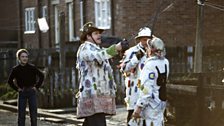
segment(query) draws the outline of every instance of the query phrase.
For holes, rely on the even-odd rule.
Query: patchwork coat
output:
[[[116,48],[115,50],[115,45],[113,45],[108,48],[101,49],[98,45],[87,41],[85,43],[81,44],[78,50],[77,55],[77,61],[76,66],[79,71],[79,92],[78,99],[77,114],[78,118],[81,118],[93,115],[97,113],[103,113],[111,115],[115,114],[116,107],[115,104],[115,97],[116,85],[113,76],[113,72],[109,62],[109,59],[116,55],[117,53]]]

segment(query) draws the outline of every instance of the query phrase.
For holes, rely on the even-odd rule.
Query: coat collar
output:
[[[98,49],[100,49],[100,46],[95,44],[96,43],[93,43],[89,41],[85,41],[85,44],[88,44],[93,46]]]

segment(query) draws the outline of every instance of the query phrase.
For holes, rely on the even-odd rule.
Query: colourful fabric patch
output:
[[[149,74],[149,79],[154,80],[155,78],[155,74],[156,73],[152,72],[150,73]]]
[[[90,49],[91,51],[95,51],[97,49],[95,47],[91,46]]]
[[[131,95],[132,88],[130,88],[129,91],[129,95]]]
[[[84,77],[87,76],[88,72],[88,70],[89,69],[85,70],[83,75]]]
[[[139,78],[138,80],[137,87],[140,88],[141,84],[141,80]]]
[[[132,52],[129,58],[130,59],[133,57],[136,52]]]
[[[144,89],[144,85],[141,85],[140,88],[142,91]]]
[[[128,87],[130,87],[130,80],[128,80]]]
[[[88,88],[90,88],[90,82],[91,84],[90,80],[87,79],[85,82],[85,86]]]
[[[132,88],[134,85],[134,81],[132,81],[131,84]]]
[[[135,88],[135,93],[137,93],[138,89],[137,85]]]
[[[107,67],[108,66],[104,65],[104,72],[107,71]]]
[[[96,78],[94,76],[92,79],[93,82],[96,82]]]
[[[109,80],[109,88],[112,89],[113,87],[113,80]]]
[[[152,97],[154,100],[155,97],[153,93],[152,92]]]
[[[97,90],[97,85],[95,83],[93,84],[94,90]]]
[[[93,54],[89,55],[92,57],[90,58],[95,58],[94,61],[96,60],[97,62],[97,60]]]
[[[81,93],[84,89],[84,86],[80,86],[82,87],[79,89]]]
[[[83,67],[85,67],[85,62],[83,60],[81,63],[82,68]]]
[[[142,92],[146,95],[147,94],[149,93],[148,88],[144,88]]]
[[[91,97],[91,90],[86,90],[85,92],[87,97]]]
[[[142,70],[144,66],[144,64],[143,62],[140,66],[140,70]]]

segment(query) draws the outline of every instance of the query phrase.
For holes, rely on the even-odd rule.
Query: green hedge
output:
[[[1,84],[0,85],[0,100],[3,100],[16,99],[18,95],[18,93],[12,89],[10,87],[8,84],[3,84],[5,83]]]

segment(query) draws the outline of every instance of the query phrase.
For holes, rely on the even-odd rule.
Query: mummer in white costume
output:
[[[126,95],[125,100],[128,112],[127,121],[128,123],[131,118],[133,112],[137,102],[137,100],[139,96],[139,79],[142,68],[143,70],[145,59],[146,61],[146,54],[147,40],[151,40],[151,31],[148,27],[144,27],[139,30],[138,34],[135,38],[137,44],[126,51],[123,58],[120,67],[121,65],[121,72],[124,74],[125,78]]]
[[[156,37],[152,39],[152,40],[147,42],[148,46],[147,51],[148,57],[146,61],[145,60],[145,65],[142,71],[141,72],[140,81],[141,79],[140,94],[137,102],[137,106],[132,116],[135,118],[143,117],[146,121],[146,125],[149,126],[164,126],[164,113],[166,106],[166,83],[169,73],[169,62],[165,57],[165,46],[162,40]]]

